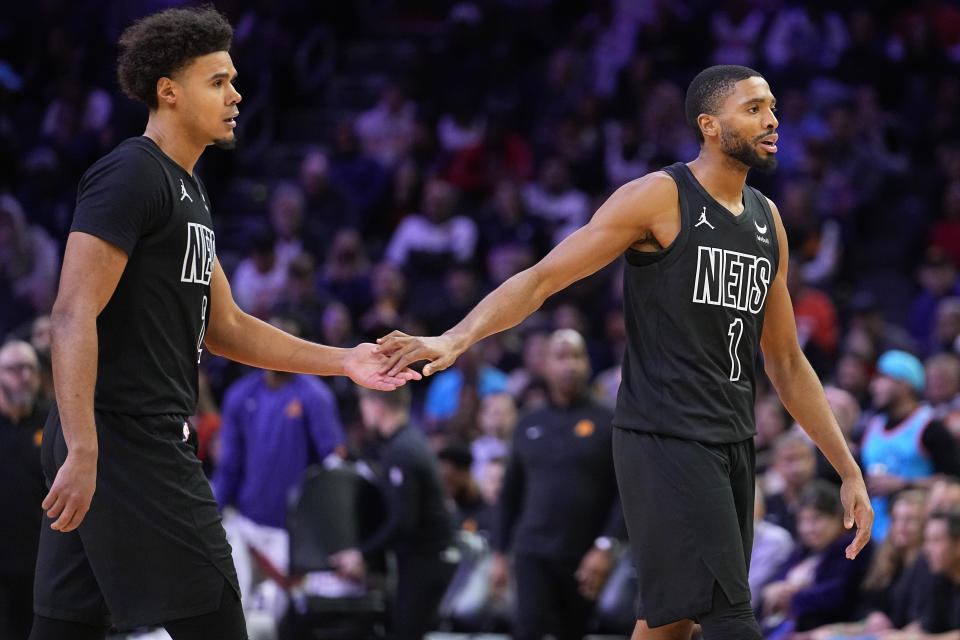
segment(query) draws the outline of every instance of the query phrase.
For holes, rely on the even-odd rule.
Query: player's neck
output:
[[[697,158],[687,165],[701,186],[720,204],[735,213],[742,211],[743,205],[742,192],[745,184],[748,168],[717,150],[710,149],[704,146]]]
[[[166,155],[192,175],[194,167],[200,156],[207,145],[198,143],[190,139],[182,126],[178,126],[168,117],[156,111],[152,111],[143,135],[153,140]]]

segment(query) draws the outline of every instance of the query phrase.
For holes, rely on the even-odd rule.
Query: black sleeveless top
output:
[[[663,169],[677,182],[682,226],[676,240],[666,249],[651,253],[627,250],[624,286],[627,344],[614,422],[618,427],[711,443],[733,443],[752,437],[755,432],[754,404],[756,364],[767,296],[779,266],[779,248],[772,214],[764,195],[747,185],[743,190],[744,211],[737,217],[710,196],[683,162]]]

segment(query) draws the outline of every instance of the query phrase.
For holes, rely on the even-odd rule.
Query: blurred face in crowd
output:
[[[924,536],[924,551],[931,569],[935,573],[948,573],[955,572],[960,564],[960,540],[954,539],[950,536],[948,522],[941,518],[931,518],[926,524]]]
[[[242,100],[232,83],[238,74],[227,51],[220,51],[195,58],[187,66],[173,74],[167,84],[162,77],[158,84],[158,98],[160,102],[169,104],[169,95],[175,98],[174,107],[180,119],[180,125],[190,132],[191,137],[225,148],[232,148],[236,143],[234,118],[240,113],[236,105]]]
[[[925,394],[928,401],[933,404],[938,404],[950,401],[960,390],[960,361],[947,353],[942,356],[937,356],[927,361],[925,368]]]
[[[49,315],[44,315],[35,319],[31,329],[30,344],[39,352],[50,354],[51,340],[52,340],[51,331],[52,327],[51,320]]]
[[[767,447],[781,434],[788,428],[788,421],[784,410],[778,398],[771,395],[759,398],[755,407],[756,425],[757,433],[755,440],[758,446]]]
[[[32,409],[36,401],[40,386],[39,364],[35,351],[29,344],[19,341],[14,341],[0,348],[0,390],[4,403],[19,411],[28,411]]]
[[[755,168],[765,172],[774,170],[777,165],[775,132],[778,122],[773,112],[776,102],[766,81],[760,77],[752,77],[736,82],[733,93],[725,99],[718,116],[720,127],[720,147],[722,152],[750,168]]]
[[[480,485],[481,493],[486,503],[492,505],[497,504],[502,487],[505,473],[505,465],[503,461],[499,460],[491,460],[483,469]]]
[[[556,331],[551,337],[547,353],[545,373],[553,395],[569,400],[582,393],[585,388],[590,372],[590,367],[585,343],[579,333],[568,329]]]
[[[797,527],[798,535],[802,543],[811,550],[815,552],[821,551],[835,541],[844,531],[842,515],[823,513],[811,507],[804,507],[799,511],[797,519]]]
[[[431,180],[427,185],[425,189],[423,208],[423,214],[432,221],[437,223],[442,222],[448,219],[453,215],[456,195],[453,186],[446,182],[441,180]]]
[[[303,194],[299,188],[291,185],[285,185],[278,188],[271,201],[270,208],[270,219],[277,236],[284,239],[296,236],[299,232],[303,222],[304,199]]]
[[[881,412],[887,412],[893,409],[900,403],[910,396],[912,392],[909,384],[886,375],[880,374],[876,374],[870,384],[870,391],[874,407]]]
[[[806,485],[814,476],[816,465],[816,459],[811,445],[800,441],[792,441],[776,448],[773,467],[783,479],[788,487],[796,490]]]
[[[925,519],[925,504],[922,500],[904,499],[898,499],[893,506],[891,513],[891,523],[888,535],[894,547],[899,550],[917,549],[922,545]]]
[[[501,439],[509,438],[517,420],[517,412],[515,403],[512,397],[506,393],[493,393],[482,398],[478,420],[481,430],[485,435]]]

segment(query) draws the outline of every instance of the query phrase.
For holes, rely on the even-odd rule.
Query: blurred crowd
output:
[[[960,483],[960,140],[960,6],[944,0],[833,3],[778,0],[603,0],[586,4],[568,0],[361,0],[350,2],[223,0],[214,2],[236,28],[233,53],[241,95],[237,151],[207,150],[197,169],[212,197],[218,254],[241,308],[314,340],[340,347],[378,338],[394,329],[427,335],[448,329],[488,291],[534,262],[589,217],[608,195],[627,180],[697,154],[697,144],[683,117],[684,89],[697,70],[716,62],[748,65],[766,76],[778,101],[779,169],[748,179],[777,203],[790,241],[790,286],[801,344],[824,384],[848,441],[860,458],[880,517],[874,549],[859,564],[841,563],[841,591],[816,592],[841,557],[837,480],[790,419],[767,383],[757,393],[758,485],[766,515],[757,532],[777,553],[756,555],[755,604],[771,637],[825,638],[887,629],[920,623],[928,634],[956,628],[960,614]],[[127,136],[141,135],[147,114],[120,94],[114,78],[117,36],[134,18],[178,1],[43,0],[6,7],[0,33],[0,333],[16,343],[16,360],[0,374],[2,427],[15,426],[52,399],[49,318],[79,179],[88,166]],[[479,343],[448,370],[413,386],[412,418],[445,465],[450,508],[476,507],[456,523],[489,534],[519,419],[552,404],[550,343],[556,329],[580,333],[587,359],[585,387],[598,407],[614,405],[624,344],[622,265],[616,263],[553,298],[521,326]],[[196,426],[203,460],[223,495],[255,522],[281,527],[285,492],[306,466],[330,455],[352,459],[376,456],[377,439],[365,430],[355,387],[347,379],[301,382],[257,372],[204,355]],[[243,494],[235,433],[244,421],[286,425],[320,419],[256,460],[262,474],[272,451],[303,452],[283,469],[284,478],[269,495]],[[911,579],[948,593],[948,617],[923,612],[893,593]],[[812,631],[825,624],[858,621],[860,627]],[[917,577],[918,557],[937,578]]]

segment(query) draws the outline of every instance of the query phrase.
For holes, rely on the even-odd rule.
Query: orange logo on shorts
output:
[[[33,440],[36,447],[40,447],[42,443],[43,433],[43,429],[37,429],[34,434]]]
[[[574,429],[574,433],[579,437],[589,437],[595,432],[595,426],[592,421],[584,419],[577,423]]]
[[[300,418],[303,414],[303,405],[299,399],[294,399],[289,402],[285,409],[285,414],[288,418],[295,419]]]

